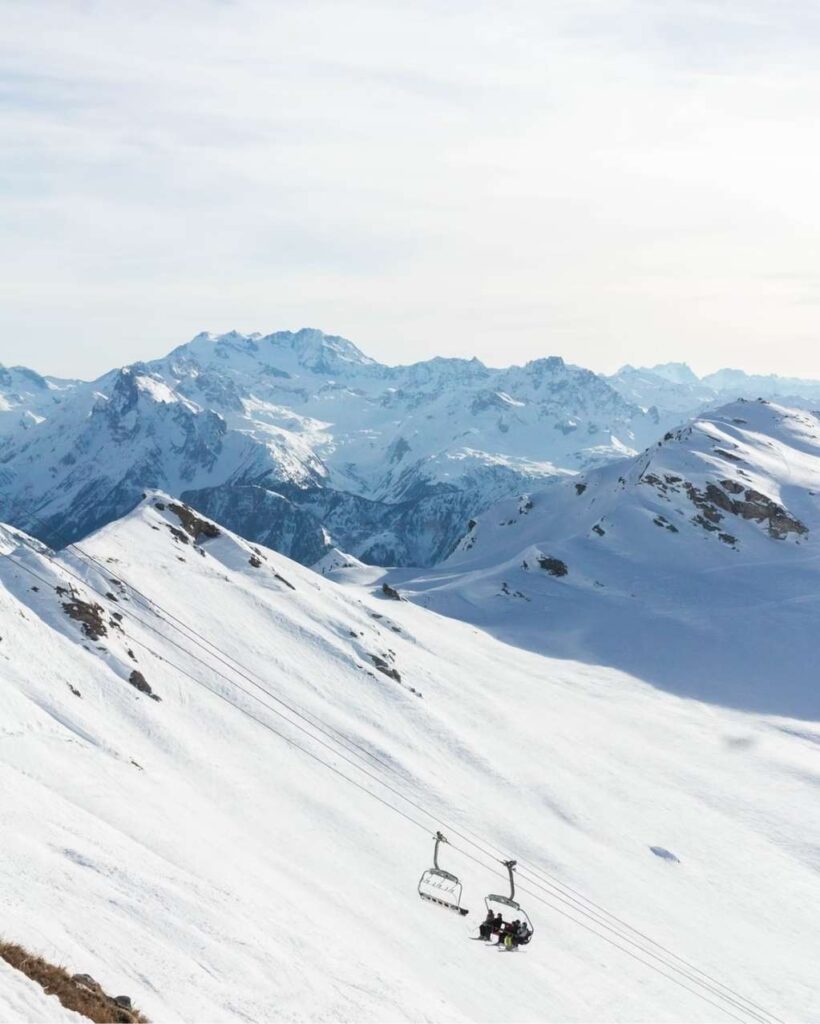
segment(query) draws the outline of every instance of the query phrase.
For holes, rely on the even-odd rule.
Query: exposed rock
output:
[[[382,585],[382,592],[384,596],[392,600],[401,601],[402,599],[398,591],[385,582]]]
[[[398,670],[393,667],[391,667],[387,661],[378,655],[371,654],[370,656],[375,667],[381,672],[387,676],[398,682],[401,682],[401,676]]]
[[[79,973],[71,976],[71,980],[76,984],[93,991],[98,992],[102,991],[100,984],[91,976],[85,973]]]
[[[562,577],[568,575],[568,567],[564,562],[551,556],[540,555],[537,560],[540,568],[546,571],[551,575],[557,577]]]
[[[145,694],[157,702],[162,699],[155,694],[142,673],[136,669],[131,672],[127,681],[140,692]]]
[[[667,520],[664,516],[659,514],[653,520],[654,524],[667,530],[674,533],[679,533],[678,528]]]
[[[738,456],[722,448],[716,447],[714,450],[716,455],[717,454],[724,458],[734,462],[742,462],[743,460]]]
[[[75,596],[71,601],[63,602],[62,606],[65,612],[73,619],[81,623],[83,632],[89,639],[96,641],[107,634],[107,628],[104,621],[104,610],[99,604],[86,602]]]
[[[215,538],[219,536],[221,531],[214,523],[197,515],[186,505],[175,503],[170,503],[167,508],[177,516],[186,532],[198,542],[201,536],[207,538]]]
[[[725,512],[746,519],[766,524],[770,536],[775,539],[783,539],[790,533],[800,536],[808,534],[808,528],[780,505],[756,490],[733,481],[723,480],[720,487],[711,482],[706,485],[706,491],[702,492],[688,481],[684,486],[689,499],[701,510],[701,515],[694,517],[693,522],[713,531],[723,518]],[[744,498],[730,496],[730,494],[738,496],[742,493]]]

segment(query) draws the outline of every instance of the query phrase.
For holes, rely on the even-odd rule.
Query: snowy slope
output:
[[[739,402],[724,407],[663,438],[643,454],[493,507],[477,521],[446,564],[417,578],[395,577],[429,606],[490,628],[498,635],[537,651],[617,667],[679,694],[750,709],[819,718],[820,694],[813,672],[816,625],[820,611],[820,420],[817,415],[761,402]]]
[[[0,958],[0,1019],[8,1024],[12,1022],[48,1022],[48,1024],[87,1024],[87,1018],[63,1007],[55,996],[47,995],[41,987]]]
[[[816,1020],[816,907],[820,894],[815,725],[681,700],[616,670],[537,656],[408,602],[391,600],[365,579],[342,586],[175,509],[163,495],[154,497],[56,560],[7,529],[0,543],[0,681],[4,703],[0,734],[0,813],[5,826],[0,858],[4,927],[26,944],[88,969],[108,990],[127,991],[153,1020],[709,1021],[731,1017],[561,915],[567,904],[542,905],[532,895],[532,864],[581,892],[784,1020]],[[488,862],[458,838],[442,859],[465,882],[466,921],[421,902],[414,887],[433,850],[428,834],[441,822],[406,804],[326,748],[274,715],[281,710],[253,681],[342,735],[379,758],[370,769],[461,832],[467,827],[522,860],[521,889],[538,932],[528,949],[511,956],[466,940],[486,891],[504,886]],[[266,722],[415,819],[410,822],[266,729]],[[128,684],[137,670],[158,700]],[[168,614],[197,632],[171,630]],[[678,863],[653,854],[651,846],[673,852]],[[741,1020],[760,1019],[727,1004]]]

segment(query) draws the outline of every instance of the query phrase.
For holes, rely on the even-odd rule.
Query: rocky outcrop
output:
[[[689,499],[702,512],[695,519],[702,523],[704,519],[710,526],[715,527],[723,520],[725,513],[764,524],[771,538],[781,540],[790,535],[803,536],[808,533],[808,528],[781,505],[751,487],[745,487],[736,481],[722,480],[719,485],[708,482],[703,492],[688,482],[684,485]]]
[[[547,572],[551,575],[557,577],[562,577],[568,575],[568,566],[561,560],[552,556],[540,555],[537,559],[539,567]]]

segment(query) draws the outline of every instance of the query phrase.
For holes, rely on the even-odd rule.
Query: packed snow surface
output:
[[[8,937],[95,976],[107,991],[126,992],[155,1021],[717,1021],[734,1008],[680,976],[691,992],[651,968],[670,971],[644,952],[637,961],[581,925],[632,945],[532,883],[533,867],[577,891],[779,1018],[807,1022],[818,1018],[816,918],[820,895],[817,722],[680,698],[615,668],[536,654],[408,601],[391,600],[362,568],[343,586],[196,517],[164,495],[152,494],[132,513],[56,558],[11,529],[0,534],[0,780],[0,889]],[[503,869],[454,833],[469,831],[519,862],[519,896],[537,928],[531,945],[512,955],[470,940],[488,891],[504,892]],[[415,885],[432,858],[432,833],[440,826],[454,843],[441,851],[442,866],[462,877],[467,919],[421,902]],[[415,808],[341,758],[338,737],[347,738],[348,756],[418,804]],[[311,719],[335,732],[317,738]],[[298,719],[271,694],[305,714]],[[735,1018],[760,1020],[734,1006]]]
[[[56,996],[46,994],[41,986],[0,958],[0,1019],[6,1024],[17,1022],[24,1022],[56,1024],[87,1024],[87,1018],[63,1007]]]

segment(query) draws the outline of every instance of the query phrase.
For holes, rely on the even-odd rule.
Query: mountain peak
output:
[[[264,365],[272,358],[279,362],[290,363],[316,373],[334,373],[347,368],[375,367],[379,364],[359,350],[352,342],[340,336],[329,335],[316,328],[305,327],[295,331],[279,331],[264,335],[258,332],[243,334],[235,330],[217,335],[210,332],[201,332],[185,344],[172,351],[168,358],[176,360],[190,357],[206,366],[217,360],[219,365],[230,368],[232,363],[238,368],[251,369],[253,363]]]
[[[285,331],[265,336],[260,340],[260,344],[270,344],[294,351],[300,365],[315,372],[332,372],[347,366],[377,366],[376,361],[365,355],[355,344],[340,336],[328,335],[318,329],[305,327],[295,332]]]
[[[664,379],[676,384],[698,384],[700,379],[685,362],[667,362],[646,368],[650,372]]]

